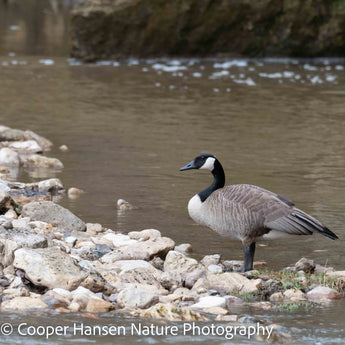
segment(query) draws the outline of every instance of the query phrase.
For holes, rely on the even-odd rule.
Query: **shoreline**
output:
[[[253,263],[259,269],[242,274],[233,272],[240,265],[239,261],[223,260],[218,254],[208,255],[199,261],[189,257],[190,244],[176,245],[173,239],[163,236],[159,230],[149,229],[120,234],[97,223],[85,223],[73,213],[56,203],[61,195],[66,192],[61,181],[57,179],[50,179],[28,184],[8,181],[5,176],[23,168],[63,169],[63,163],[43,154],[53,146],[50,141],[33,132],[19,130],[0,126],[0,210],[0,234],[1,266],[0,287],[2,295],[0,311],[24,313],[35,311],[43,314],[72,312],[97,314],[108,313],[121,313],[140,320],[163,320],[189,323],[196,322],[225,322],[235,325],[242,325],[247,328],[256,323],[252,316],[233,312],[235,306],[289,312],[300,309],[305,310],[327,306],[344,297],[345,287],[345,272],[318,265],[304,257],[293,266],[277,272],[268,270],[263,263]],[[131,212],[131,207],[122,202],[117,206],[125,212]],[[282,328],[276,325],[274,332],[282,337]]]

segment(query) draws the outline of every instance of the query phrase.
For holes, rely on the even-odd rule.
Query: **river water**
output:
[[[261,186],[292,199],[297,206],[319,219],[341,238],[337,242],[318,235],[282,241],[269,242],[257,248],[256,260],[266,261],[269,268],[278,269],[291,265],[304,256],[340,270],[345,268],[344,246],[345,166],[344,144],[345,122],[345,62],[341,59],[302,60],[288,59],[247,60],[243,59],[169,59],[102,61],[95,64],[83,64],[67,56],[68,5],[55,11],[48,2],[34,1],[23,4],[13,1],[7,9],[2,2],[0,8],[0,124],[23,129],[30,129],[52,140],[55,145],[49,155],[60,159],[66,165],[62,172],[20,171],[11,179],[26,182],[55,176],[61,179],[66,188],[75,187],[84,189],[87,193],[74,200],[63,198],[60,203],[87,222],[98,222],[116,231],[126,232],[154,227],[178,243],[191,243],[194,249],[193,256],[199,259],[205,255],[218,253],[227,259],[242,259],[242,246],[223,239],[208,229],[194,224],[187,214],[188,199],[211,183],[211,175],[204,171],[178,172],[180,168],[201,152],[214,153],[224,166],[228,183],[247,183]],[[252,315],[293,328],[294,334],[304,344],[342,344],[345,336],[344,301],[335,305],[305,313],[282,314],[252,310]],[[117,344],[144,343],[185,343],[191,341],[225,343],[223,338],[197,337],[132,337],[116,337]],[[123,324],[127,327],[134,321],[115,316],[92,320],[79,315],[67,316],[49,316],[51,324],[72,323],[76,319],[95,324]],[[1,321],[41,323],[47,321],[43,317],[1,314]],[[125,213],[116,210],[116,200],[123,197],[139,208]],[[85,337],[61,337],[50,339],[51,344],[85,343]],[[12,343],[42,343],[46,340],[39,336],[27,338],[11,335]],[[99,344],[112,343],[110,337],[87,340]],[[62,153],[58,148],[63,143],[71,149]],[[236,343],[247,343],[246,339],[236,338]],[[29,4],[35,4],[36,8],[28,9]]]

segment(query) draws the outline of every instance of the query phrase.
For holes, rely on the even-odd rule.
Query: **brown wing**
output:
[[[294,203],[288,199],[257,186],[244,184],[227,186],[220,190],[223,198],[228,200],[232,205],[240,206],[252,215],[250,218],[256,220],[256,226],[261,225],[266,228],[296,235],[306,235],[311,234],[316,231],[328,237],[335,239],[337,236],[314,218],[302,211],[294,207]]]

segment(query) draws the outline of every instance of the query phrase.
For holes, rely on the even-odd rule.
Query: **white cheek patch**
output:
[[[214,167],[215,158],[212,157],[208,157],[204,164],[198,169],[205,169],[211,171],[215,168]]]

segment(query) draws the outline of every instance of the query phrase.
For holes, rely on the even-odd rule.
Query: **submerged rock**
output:
[[[36,154],[34,154],[27,157],[24,162],[24,167],[31,168],[36,168],[53,169],[62,170],[64,166],[62,162],[56,158],[53,158],[40,155]]]
[[[32,220],[42,221],[51,224],[56,227],[65,228],[71,231],[75,230],[80,231],[86,231],[86,226],[84,222],[67,209],[53,202],[49,201],[42,201],[40,202],[33,202],[29,203],[24,206],[22,211],[22,215],[28,217]]]
[[[14,267],[21,269],[25,272],[25,277],[37,286],[42,286],[50,288],[57,288],[57,287],[69,290],[76,288],[85,278],[87,274],[79,266],[75,264],[71,257],[67,254],[56,248],[34,249],[21,248],[15,251]]]

